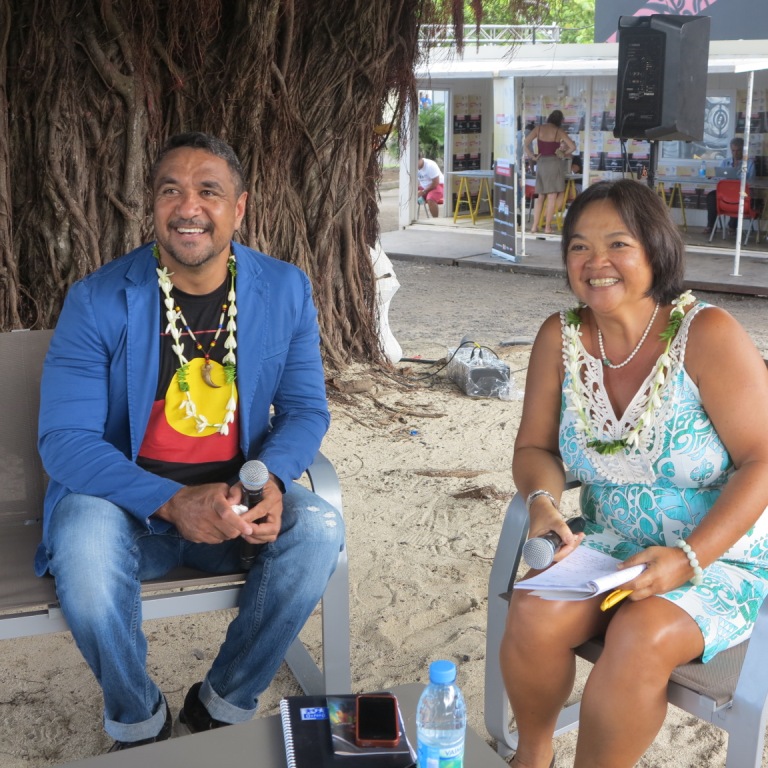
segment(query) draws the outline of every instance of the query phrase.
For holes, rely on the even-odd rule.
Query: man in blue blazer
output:
[[[160,577],[181,563],[213,573],[237,572],[243,541],[257,554],[242,592],[239,611],[207,676],[188,691],[178,720],[185,730],[197,732],[250,719],[289,647],[324,592],[343,543],[343,522],[337,511],[294,481],[311,462],[329,425],[316,313],[307,276],[297,268],[231,241],[244,216],[247,195],[241,166],[229,144],[201,133],[174,136],[162,150],[152,171],[155,241],[117,259],[72,286],[68,294],[43,369],[38,447],[50,480],[45,501],[43,541],[36,556],[36,573],[52,572],[63,611],[76,642],[104,691],[105,729],[115,741],[111,751],[167,739],[173,727],[166,699],[146,670],[146,640],[141,627],[140,581]],[[261,460],[269,472],[260,503],[247,510],[237,474],[244,461]]]

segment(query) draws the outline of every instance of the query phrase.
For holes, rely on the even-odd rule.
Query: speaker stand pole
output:
[[[647,179],[648,186],[653,189],[655,186],[655,180],[657,163],[658,155],[657,157],[658,149],[658,141],[650,140],[650,152],[649,167]]]

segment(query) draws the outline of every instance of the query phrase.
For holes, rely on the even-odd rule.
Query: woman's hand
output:
[[[679,587],[688,582],[693,575],[693,570],[687,557],[678,547],[670,546],[652,546],[629,558],[620,566],[619,570],[644,563],[647,568],[638,576],[621,587],[632,590],[632,594],[627,598],[635,601],[644,599],[651,596],[663,594]]]
[[[558,562],[566,557],[578,547],[585,537],[585,533],[573,533],[567,524],[566,520],[561,519],[557,527],[553,529],[560,537],[563,542],[562,546],[556,550],[554,557],[554,562]]]
[[[529,530],[529,538],[542,537],[548,533],[555,532],[562,540],[563,546],[555,552],[554,562],[561,560],[573,551],[584,538],[584,533],[574,534],[570,529],[560,513],[547,496],[541,496],[533,500],[529,512],[531,519]]]

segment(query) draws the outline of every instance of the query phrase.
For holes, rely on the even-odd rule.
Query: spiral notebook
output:
[[[621,560],[582,544],[565,558],[533,577],[516,583],[513,588],[531,590],[531,594],[545,599],[556,600],[583,600],[613,589],[633,579],[643,571],[645,565],[638,565],[622,570],[616,570]]]
[[[339,766],[350,768],[412,768],[415,764],[415,759],[401,723],[401,747],[390,749],[375,748],[365,749],[355,747],[354,752],[335,752],[332,739],[328,703],[326,696],[291,696],[281,700],[280,709],[288,768],[335,768]],[[331,697],[336,707],[342,698],[354,701],[354,695]]]

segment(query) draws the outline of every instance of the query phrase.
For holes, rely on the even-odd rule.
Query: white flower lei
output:
[[[213,428],[223,435],[228,435],[229,425],[233,422],[237,403],[236,394],[236,357],[235,350],[237,345],[235,336],[236,326],[236,294],[235,290],[236,258],[231,252],[226,265],[231,276],[231,281],[227,299],[228,305],[227,337],[224,342],[224,346],[227,351],[223,359],[226,383],[230,385],[230,396],[227,402],[223,420],[219,423],[212,423],[202,414],[198,413],[197,407],[191,396],[187,378],[189,363],[183,352],[182,331],[177,324],[182,312],[176,310],[176,303],[171,295],[173,284],[170,278],[174,274],[167,271],[167,267],[157,268],[158,284],[164,295],[165,312],[168,323],[164,331],[173,337],[172,351],[176,354],[179,364],[176,373],[180,389],[183,394],[183,399],[180,408],[185,410],[185,418],[193,418],[198,434],[208,428]],[[153,248],[153,255],[159,260],[159,251],[156,244]]]
[[[563,331],[565,338],[565,364],[573,386],[565,388],[565,393],[571,402],[565,409],[576,414],[575,428],[586,435],[587,440],[586,445],[601,454],[613,454],[638,446],[643,431],[653,426],[656,412],[661,406],[660,392],[668,378],[671,368],[670,348],[685,315],[685,308],[696,301],[690,291],[686,291],[671,302],[673,306],[668,324],[660,336],[661,340],[666,341],[666,347],[655,364],[652,381],[645,408],[634,427],[629,430],[619,439],[611,441],[602,441],[598,439],[589,416],[586,403],[587,399],[581,377],[578,340],[581,335],[580,327],[582,320],[576,308],[566,313],[566,323]]]

